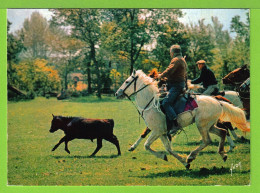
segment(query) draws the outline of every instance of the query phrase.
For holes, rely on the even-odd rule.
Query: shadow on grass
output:
[[[202,155],[207,154],[205,155],[210,154],[217,154],[217,150],[215,151],[205,151],[207,150],[199,152],[199,155]],[[176,152],[181,154],[185,154],[189,155],[192,151],[193,150],[189,151],[176,151]]]
[[[74,158],[81,159],[87,159],[92,158],[90,159],[94,158],[97,159],[101,159],[116,158],[120,156],[118,155],[112,155],[96,156],[82,156],[78,155],[72,156],[73,155],[69,155],[65,156],[50,156],[56,159],[76,159]]]
[[[187,177],[199,179],[204,178],[206,178],[212,175],[221,175],[230,174],[230,168],[223,168],[225,167],[218,168],[214,166],[214,167],[209,169],[204,167],[199,169],[200,170],[173,170],[164,172],[156,173],[152,173],[148,175],[144,176],[138,176],[136,177],[143,178],[153,178],[172,177]],[[246,171],[241,171],[242,174],[245,174],[250,173],[250,170]]]
[[[246,144],[250,144],[250,139],[248,139],[246,138],[242,137],[234,141],[236,143]]]
[[[96,96],[88,96],[86,97],[72,98],[65,100],[62,101],[65,102],[69,102],[86,103],[97,103],[114,102],[121,102],[127,100],[125,99],[117,99],[113,96],[102,96],[102,98],[101,99]]]
[[[200,141],[195,141],[191,142],[188,142],[187,145],[190,146],[198,146],[202,144],[202,142]],[[214,141],[211,143],[210,144],[209,146],[219,146],[219,141]],[[228,145],[228,144],[226,141],[224,145]]]

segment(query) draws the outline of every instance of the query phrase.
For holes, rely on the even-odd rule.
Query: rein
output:
[[[143,87],[138,90],[136,90],[136,87],[137,79],[140,77],[136,76],[137,77],[132,76],[133,80],[127,85],[123,91],[123,93],[132,103],[135,107],[137,111],[139,114],[139,124],[140,122],[140,115],[144,120],[143,115],[144,112],[152,102],[154,99],[154,97],[152,97],[152,98],[144,108],[140,114],[140,112],[138,108],[141,108],[138,106],[137,108],[137,105],[133,103],[132,99],[131,101],[131,96],[135,95],[150,85],[151,85],[151,83],[149,84],[144,85]],[[132,83],[134,83],[134,92],[132,94],[128,95],[125,92],[127,88],[129,88]],[[156,80],[154,78],[154,80],[152,82]]]
[[[137,80],[139,77],[138,76],[134,77],[132,75],[133,79],[127,86],[123,91],[123,93],[126,97],[127,96],[128,99],[131,100],[130,97],[136,94],[144,89],[148,86],[151,84],[148,84],[146,85],[140,89],[136,91],[136,84]],[[125,93],[126,89],[134,82],[134,92],[130,95],[129,96]]]
[[[228,77],[227,80],[231,82],[230,83],[236,86],[238,86],[242,84],[244,82],[242,81],[239,82],[233,81]]]

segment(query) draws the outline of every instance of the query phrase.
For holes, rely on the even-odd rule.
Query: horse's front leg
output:
[[[153,150],[154,149],[150,149],[152,148],[150,147],[152,143],[160,137],[160,134],[156,133],[153,130],[151,134],[149,137],[146,141],[144,145],[145,149],[146,150],[147,150],[151,153],[157,157],[166,161],[168,161],[167,158],[166,154],[162,154]]]
[[[151,131],[148,127],[144,130],[144,131],[140,136],[136,142],[129,148],[129,151],[134,151],[136,148],[140,143]]]
[[[164,146],[167,151],[168,152],[173,156],[179,160],[188,170],[190,166],[190,164],[186,162],[186,157],[184,157],[180,155],[176,152],[171,149],[170,142],[167,137],[169,137],[165,134],[160,137],[160,138],[162,142],[164,145]]]

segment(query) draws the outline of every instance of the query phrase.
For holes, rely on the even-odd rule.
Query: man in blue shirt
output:
[[[211,69],[206,66],[206,62],[204,60],[200,60],[195,64],[197,64],[199,69],[201,72],[200,76],[197,78],[191,81],[192,84],[197,84],[202,83],[203,86],[205,90],[204,90],[202,94],[207,95],[211,95],[213,92],[218,90],[217,80],[216,79],[214,74]]]

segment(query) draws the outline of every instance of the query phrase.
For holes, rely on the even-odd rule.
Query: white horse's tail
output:
[[[222,121],[231,122],[233,125],[234,126],[240,129],[241,131],[246,132],[250,132],[250,125],[247,121],[245,116],[245,112],[241,109],[239,107],[235,107],[235,106],[226,102],[220,101],[219,101],[221,104],[223,108],[223,111],[220,117],[221,122]]]

